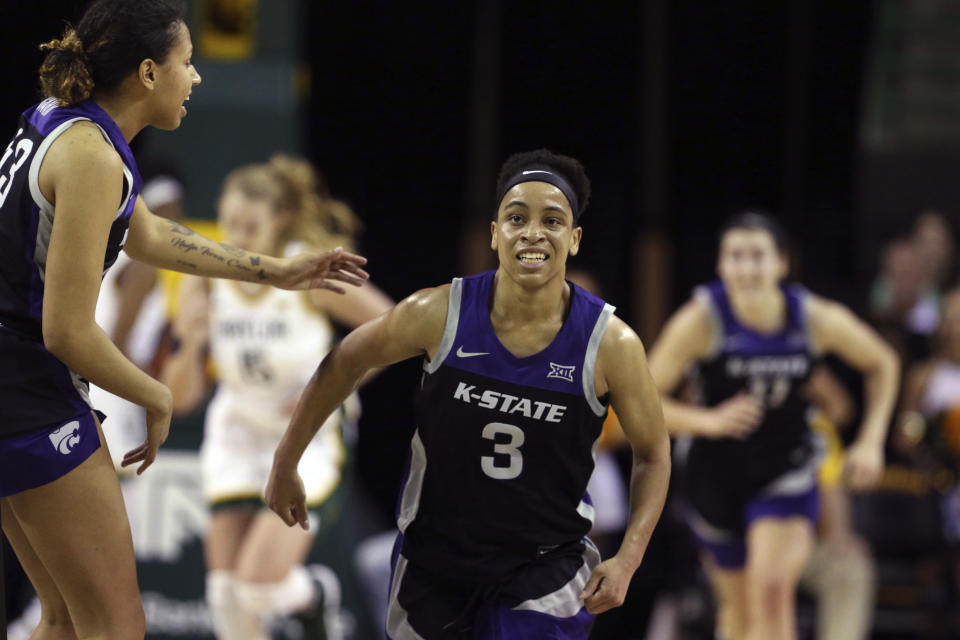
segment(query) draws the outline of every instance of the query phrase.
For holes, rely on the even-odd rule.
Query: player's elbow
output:
[[[69,366],[78,350],[82,350],[83,345],[87,342],[84,337],[85,329],[76,319],[57,314],[56,317],[44,318],[42,324],[42,333],[44,345],[49,352]]]

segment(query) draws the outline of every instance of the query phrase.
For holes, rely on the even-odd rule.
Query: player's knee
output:
[[[752,576],[753,581],[752,590],[754,596],[752,605],[758,608],[756,613],[766,616],[777,616],[785,612],[795,596],[795,587],[794,580],[784,573],[778,572],[766,572]]]
[[[286,608],[283,599],[283,582],[253,582],[237,580],[235,584],[236,603],[245,611],[256,616],[265,616],[273,614]]]

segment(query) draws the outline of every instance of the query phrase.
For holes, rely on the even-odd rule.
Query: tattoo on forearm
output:
[[[201,247],[200,250],[201,255],[207,256],[222,263],[226,261],[226,258],[220,255],[208,247]]]
[[[230,254],[238,257],[242,257],[246,256],[246,252],[243,250],[221,242],[220,241],[219,245],[226,251]]]
[[[175,233],[186,236],[196,235],[196,233],[190,229],[174,221],[168,221],[170,226],[170,230]]]
[[[193,242],[188,241],[182,238],[171,238],[170,241],[172,245],[176,248],[181,250],[186,253],[190,253],[191,251],[195,251],[199,248],[197,244]]]
[[[262,270],[258,271],[257,275],[260,280],[266,280],[268,277],[264,269],[260,269]]]
[[[250,259],[251,265],[255,267],[260,265],[260,257],[254,256],[250,256]]]
[[[176,260],[176,264],[183,266],[188,267],[195,270],[197,269],[197,265],[193,263],[187,261],[181,260],[177,259],[179,260]]]

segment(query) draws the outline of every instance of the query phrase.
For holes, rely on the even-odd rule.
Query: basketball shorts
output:
[[[497,583],[473,583],[468,579],[455,581],[412,563],[401,553],[402,533],[395,544],[387,618],[387,636],[392,640],[468,639],[473,640],[583,640],[588,637],[594,618],[582,605],[580,596],[594,569],[600,562],[599,552],[589,539],[559,547]]]
[[[746,563],[746,533],[752,523],[761,518],[782,518],[798,517],[808,520],[815,529],[819,512],[819,490],[816,480],[816,466],[811,466],[789,472],[763,490],[753,495],[743,495],[736,491],[726,491],[721,483],[714,482],[714,498],[710,506],[693,501],[688,506],[687,519],[695,539],[702,552],[711,556],[718,567],[729,570],[742,569]],[[718,511],[723,511],[722,517],[717,517]]]
[[[88,383],[81,378],[47,350],[41,342],[0,326],[0,404],[3,408],[0,423],[0,438],[43,428],[56,428],[91,410],[88,393]]]
[[[208,406],[200,454],[203,487],[206,500],[215,507],[225,503],[245,503],[251,500],[262,500],[273,462],[273,456],[287,425],[285,420],[268,428],[250,419],[234,396],[218,392]],[[338,414],[334,414],[321,428],[304,452],[297,469],[304,483],[308,507],[315,507],[327,500],[340,483],[345,453],[340,435]]]
[[[96,419],[90,409],[56,425],[20,433],[0,439],[0,497],[5,497],[47,484],[67,474],[91,456],[101,445]]]

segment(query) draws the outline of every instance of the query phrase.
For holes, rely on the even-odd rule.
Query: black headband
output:
[[[506,182],[497,203],[502,202],[503,198],[509,190],[518,184],[533,181],[546,182],[558,188],[566,198],[571,208],[572,214],[575,221],[578,217],[579,211],[579,204],[576,192],[570,184],[563,176],[556,172],[543,169],[526,169],[515,175]]]

